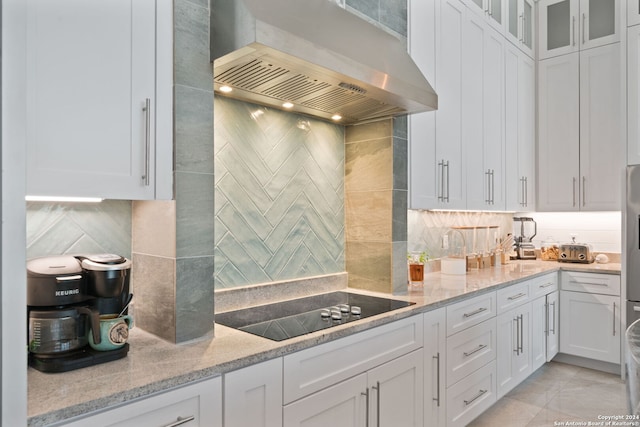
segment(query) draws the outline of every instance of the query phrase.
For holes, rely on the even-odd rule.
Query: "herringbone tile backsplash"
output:
[[[214,103],[215,198],[215,282],[218,289],[306,277],[344,271],[344,131],[343,127],[306,117],[216,96]]]
[[[112,253],[131,258],[131,202],[119,200],[106,200],[96,204],[68,203],[53,203],[31,202],[27,203],[27,258],[52,255],[83,253]]]

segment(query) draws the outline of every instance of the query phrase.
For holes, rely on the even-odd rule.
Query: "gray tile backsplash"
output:
[[[217,289],[249,285],[344,271],[344,127],[314,119],[216,96],[214,102],[216,114],[214,143],[216,168],[215,223],[216,258],[215,281]]]
[[[28,202],[26,222],[27,226],[27,258],[42,256],[77,253],[81,252],[100,253],[114,253],[131,258],[131,201],[107,200],[100,203],[58,203]]]

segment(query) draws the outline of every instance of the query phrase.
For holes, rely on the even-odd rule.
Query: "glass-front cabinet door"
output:
[[[619,41],[620,37],[620,0],[543,0],[539,2],[540,36],[540,59],[547,58],[580,50],[599,46]]]
[[[627,26],[631,26],[640,24],[640,0],[627,0]]]
[[[620,41],[620,12],[619,8],[620,4],[620,0],[580,0],[580,30],[579,41],[581,50]],[[637,0],[626,0],[632,2]]]
[[[535,26],[534,19],[534,0],[505,0],[505,35],[512,43],[516,45],[529,56],[532,58],[534,57],[534,30]]]

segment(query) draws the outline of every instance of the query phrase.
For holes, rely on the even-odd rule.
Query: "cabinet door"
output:
[[[640,1],[636,0],[627,0],[627,25],[632,26],[640,24]]]
[[[436,113],[436,148],[437,176],[441,190],[440,200],[438,204],[441,208],[456,209],[464,209],[466,205],[466,172],[463,164],[462,113],[463,29],[465,22],[465,6],[457,0],[440,0],[437,13],[436,30],[437,37],[436,44],[436,86],[439,96],[439,105]]]
[[[555,291],[550,293],[546,297],[547,310],[546,335],[547,340],[546,343],[546,361],[551,361],[559,351],[559,292]]]
[[[560,352],[567,354],[618,364],[620,363],[620,297],[616,296],[593,294],[568,291],[560,291],[560,304],[563,308],[560,312]]]
[[[596,211],[621,209],[621,185],[624,169],[624,146],[622,131],[623,76],[621,64],[621,43],[616,43],[580,52],[580,59],[580,196],[580,210]]]
[[[424,314],[424,363],[425,367],[424,372],[424,420],[430,420],[430,425],[437,427],[444,426],[446,421],[445,377],[446,367],[446,313],[444,307],[436,310],[428,312]]]
[[[365,423],[365,408],[367,400],[367,374],[362,374],[344,381],[285,406],[283,410],[283,427],[315,427],[330,425],[340,427],[362,427]]]
[[[543,0],[538,3],[539,11],[539,59],[543,59],[578,51],[578,35],[579,27],[578,16],[579,0]]]
[[[439,107],[437,111],[412,115],[409,119],[409,146],[410,189],[409,202],[412,209],[452,208],[460,209],[465,207],[464,168],[462,164],[462,154],[461,115],[462,107],[461,90],[462,68],[462,42],[465,8],[459,0],[440,0],[425,2],[410,2],[410,25],[409,45],[412,57],[439,94]]]
[[[282,359],[278,358],[241,369],[225,375],[224,394],[225,398],[224,407],[224,424],[228,426],[241,427],[282,427],[282,407],[283,403],[282,394],[282,382],[283,372]]]
[[[534,53],[533,49],[534,43],[534,30],[535,26],[534,19],[534,5],[533,0],[505,0],[505,37],[530,57],[534,59]]]
[[[579,53],[572,53],[539,62],[539,95],[538,174],[537,178],[538,188],[537,209],[541,211],[575,211],[579,209],[579,190],[578,186],[579,168]]]
[[[424,355],[423,350],[419,349],[411,353],[389,362],[368,372],[368,384],[370,392],[369,415],[370,425],[390,426],[394,425],[412,427],[423,427],[423,377]]]
[[[148,199],[154,197],[155,117],[155,2],[151,0],[78,1],[68,0],[45,1],[29,0],[27,24],[28,135],[27,193],[31,195],[62,196],[88,196],[110,198]]]
[[[627,121],[628,129],[628,144],[627,163],[630,165],[640,164],[640,26],[636,26],[628,29],[627,61],[628,61],[627,75],[628,89],[628,113]]]
[[[547,306],[547,299],[545,295],[541,297],[537,298],[531,302],[531,358],[532,364],[531,368],[533,372],[542,366],[547,360],[546,346],[547,342]]]
[[[441,182],[442,172],[439,168],[436,156],[436,112],[425,112],[408,116],[409,146],[409,206],[413,209],[426,209],[437,207],[442,201],[442,187]],[[414,1],[409,3],[409,35],[408,40],[411,57],[436,90],[438,90],[435,72],[435,48],[436,38],[434,28],[436,24],[436,6],[441,7],[438,1]],[[438,111],[442,110],[441,104]]]
[[[580,22],[579,26],[580,30],[579,41],[581,50],[616,42],[620,41],[620,0],[611,0],[607,1],[597,0],[580,0],[580,14],[579,18]]]
[[[523,211],[535,210],[535,62],[518,49],[507,43],[505,51],[505,184],[506,210]]]
[[[526,378],[531,372],[531,341],[530,337],[531,319],[531,304],[525,304],[497,317],[497,351],[496,358],[497,398],[500,398]]]

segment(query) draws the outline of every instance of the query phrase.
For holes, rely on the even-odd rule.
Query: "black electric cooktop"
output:
[[[215,315],[215,322],[233,328],[276,341],[280,341],[318,331],[412,305],[416,303],[385,298],[375,297],[340,291],[281,302],[221,313]]]

